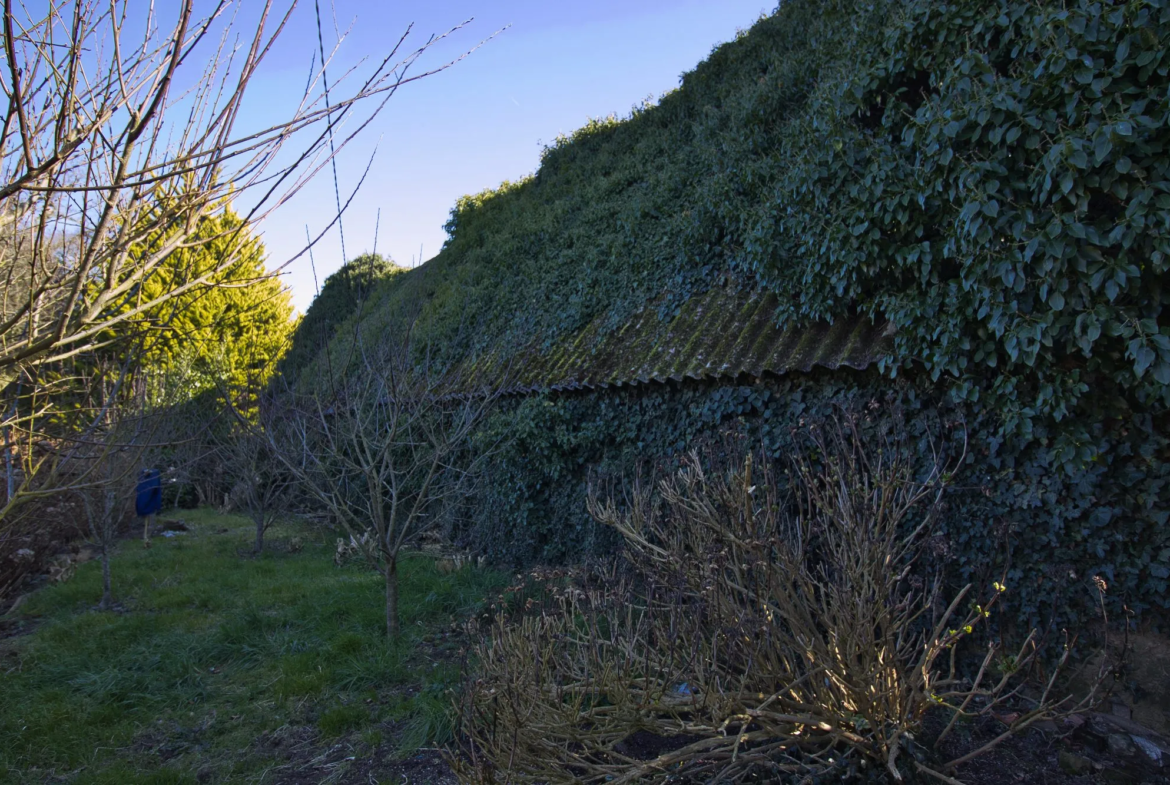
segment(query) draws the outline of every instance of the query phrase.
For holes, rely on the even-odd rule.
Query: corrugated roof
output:
[[[772,293],[728,286],[712,288],[687,300],[672,319],[662,320],[654,307],[647,307],[618,328],[610,328],[604,315],[567,340],[546,350],[530,350],[512,358],[505,392],[513,394],[551,390],[575,390],[673,380],[736,376],[811,370],[815,366],[865,368],[889,351],[889,330],[861,315],[799,328],[780,329],[773,321],[779,303]],[[482,358],[469,371],[473,379],[493,376],[500,371],[495,358]]]

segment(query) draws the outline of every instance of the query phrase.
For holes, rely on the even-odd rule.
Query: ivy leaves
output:
[[[793,432],[849,411],[855,414],[860,428],[881,439],[895,439],[929,464],[949,424],[961,423],[969,447],[936,527],[942,562],[957,583],[997,579],[1008,564],[1000,560],[1010,549],[1011,605],[1024,621],[1051,614],[1054,600],[1061,602],[1060,619],[1074,624],[1094,618],[1095,595],[1083,586],[1095,573],[1108,577],[1111,597],[1135,609],[1170,606],[1170,552],[1163,499],[1170,488],[1170,464],[1157,459],[1167,451],[1167,438],[1149,418],[1135,418],[1116,430],[1092,423],[1089,438],[1079,444],[1053,444],[1041,424],[1030,439],[1000,439],[998,412],[981,404],[948,402],[944,387],[921,380],[892,382],[872,370],[864,373],[828,372],[773,377],[751,385],[696,383],[654,385],[521,399],[497,413],[489,425],[491,442],[505,432],[512,437],[494,463],[463,536],[497,560],[524,563],[534,560],[573,561],[611,553],[618,543],[603,536],[585,512],[587,484],[649,482],[651,470],[672,466],[672,459],[701,445],[718,449],[760,447],[779,457],[791,448]]]
[[[901,3],[901,21],[889,26],[881,42],[858,39],[850,56],[862,65],[845,83],[823,83],[809,110],[829,138],[808,138],[796,156],[809,162],[790,171],[773,200],[776,231],[807,260],[799,277],[781,275],[787,259],[761,261],[771,280],[794,295],[782,318],[797,320],[830,316],[843,298],[880,318],[895,321],[899,354],[924,362],[934,378],[949,378],[960,396],[980,394],[1003,411],[1005,426],[1023,434],[1036,416],[1059,419],[1084,405],[1088,383],[1068,383],[1069,376],[1096,380],[1096,392],[1164,407],[1170,400],[1170,325],[1160,325],[1170,234],[1170,144],[1167,101],[1170,31],[1170,4],[1157,0],[1103,6],[1091,2],[1034,4],[1003,0],[997,3]]]

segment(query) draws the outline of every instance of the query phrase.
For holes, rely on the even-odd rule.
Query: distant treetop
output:
[[[377,286],[405,269],[377,253],[364,253],[351,260],[325,279],[319,292],[310,305],[293,338],[292,345],[281,368],[287,373],[295,373],[303,368],[333,336],[338,326],[352,314],[360,303],[366,300]]]

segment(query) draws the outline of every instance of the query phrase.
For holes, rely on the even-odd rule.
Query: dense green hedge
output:
[[[616,326],[646,302],[668,315],[691,294],[726,278],[763,284],[779,296],[778,321],[786,325],[865,312],[895,324],[895,353],[864,387],[872,397],[887,388],[937,407],[963,407],[980,462],[971,469],[994,478],[992,497],[952,531],[958,547],[983,555],[988,528],[1000,520],[1013,533],[1021,579],[1061,578],[1061,564],[1108,574],[1135,607],[1167,607],[1166,432],[1170,432],[1170,327],[1163,309],[1170,277],[1170,0],[1099,3],[1082,0],[876,0],[787,2],[684,76],[682,87],[623,120],[597,120],[548,148],[534,176],[459,201],[448,224],[450,239],[437,259],[387,282],[372,298],[359,327],[373,341],[394,321],[421,311],[416,335],[433,355],[455,360],[483,350],[508,353],[538,342],[561,342],[600,314]],[[586,466],[609,463],[629,469],[635,454],[664,454],[685,441],[737,387],[658,391],[519,401],[506,421],[522,445],[502,466],[478,526],[480,542],[514,558],[571,557],[592,546],[578,487]],[[820,378],[799,391],[813,409],[834,398],[837,382]]]

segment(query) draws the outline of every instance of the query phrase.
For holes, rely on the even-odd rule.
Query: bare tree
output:
[[[84,486],[74,492],[80,497],[84,508],[87,539],[96,547],[100,555],[102,570],[102,596],[98,608],[107,609],[112,601],[111,555],[121,527],[130,507],[136,477],[144,450],[140,441],[142,434],[132,432],[141,429],[141,424],[118,423],[102,435],[103,441],[95,444],[93,452],[86,457],[97,465],[95,474],[102,482]]]
[[[361,63],[327,84],[328,54],[310,68],[303,95],[291,115],[260,130],[236,130],[251,82],[289,20],[296,0],[270,0],[247,4],[246,12],[258,21],[247,30],[238,21],[243,2],[211,0],[197,13],[194,0],[136,4],[128,0],[55,0],[29,5],[3,0],[0,82],[7,104],[0,126],[0,390],[8,460],[26,461],[11,473],[13,488],[0,515],[1,522],[43,466],[28,446],[46,438],[41,430],[53,406],[47,379],[64,386],[59,364],[114,343],[129,329],[147,326],[185,293],[210,284],[239,260],[228,251],[216,265],[179,278],[154,297],[143,296],[144,286],[175,251],[224,239],[195,232],[201,221],[230,200],[248,205],[236,233],[246,232],[292,196],[363,128],[400,86],[448,67],[454,60],[423,70],[418,62],[428,48],[454,30],[408,46],[409,27],[383,58]],[[338,131],[341,121],[353,122],[344,135]]]
[[[345,374],[314,393],[290,393],[284,410],[269,412],[265,426],[275,453],[356,544],[364,544],[364,557],[385,576],[385,627],[390,638],[399,636],[397,559],[406,542],[436,525],[441,510],[469,494],[478,470],[494,451],[491,444],[472,444],[472,438],[498,398],[499,385],[473,391],[456,372],[438,368],[427,358],[413,354],[409,328],[402,336],[384,335],[377,346],[369,346],[359,340]]]
[[[130,357],[117,369],[96,368],[85,386],[88,394],[94,398],[91,408],[95,413],[84,429],[57,443],[54,451],[68,455],[63,462],[69,473],[56,479],[81,500],[85,515],[85,535],[97,549],[101,557],[103,593],[98,607],[106,609],[112,601],[111,574],[111,555],[124,522],[132,513],[135,488],[140,472],[155,452],[154,448],[171,437],[164,431],[169,424],[167,414],[170,406],[152,407],[143,385],[128,389],[124,384]]]
[[[272,443],[258,425],[242,420],[230,434],[218,440],[215,455],[233,482],[231,495],[234,503],[248,515],[255,527],[254,554],[262,553],[265,533],[287,508],[286,502],[296,478],[275,455]]]

